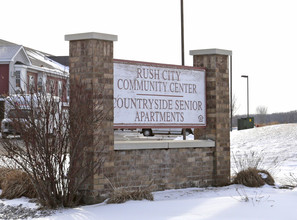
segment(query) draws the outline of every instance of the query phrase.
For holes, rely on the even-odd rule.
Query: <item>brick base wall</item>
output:
[[[147,185],[152,181],[155,190],[160,190],[177,188],[196,187],[209,186],[213,184],[213,160],[214,148],[182,148],[178,149],[172,149],[164,150],[166,149],[140,150],[131,150],[115,151],[115,177],[114,181],[117,186],[134,186]]]

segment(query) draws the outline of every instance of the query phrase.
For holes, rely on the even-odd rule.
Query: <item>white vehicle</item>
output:
[[[22,113],[20,114],[13,109],[12,109],[8,111],[7,115],[8,116],[4,118],[1,123],[1,127],[2,137],[3,139],[7,138],[7,136],[11,134],[13,135],[17,135],[21,134],[14,128],[13,129],[12,122],[15,117],[16,119],[16,115],[20,115],[22,116],[17,116],[21,119],[22,117],[25,118],[27,114],[30,114],[30,110],[28,109],[22,109],[21,111]]]
[[[34,94],[32,95],[13,95],[6,98],[5,103],[5,107],[4,118],[1,123],[1,127],[2,137],[3,139],[7,138],[8,135],[20,135],[20,132],[16,130],[13,126],[13,120],[20,120],[25,122],[26,118],[28,119],[28,115],[33,113],[37,115],[38,113],[39,115],[39,108],[38,103],[40,103],[45,100],[40,100],[44,97]],[[58,104],[60,103],[59,98],[60,97],[54,97],[54,101]],[[45,99],[50,99],[50,95],[46,96],[45,95]],[[16,109],[15,106],[19,106]]]
[[[168,135],[173,134],[178,135],[182,135],[184,129],[180,128],[144,128],[140,130],[140,134],[141,133],[145,136],[153,136],[155,134],[164,134]],[[185,129],[186,135],[192,134],[194,133],[193,129],[189,128],[187,128]]]

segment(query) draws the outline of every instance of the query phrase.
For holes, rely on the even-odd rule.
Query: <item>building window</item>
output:
[[[70,90],[69,81],[70,80],[67,80],[66,84],[65,88],[66,86],[66,96],[67,102],[71,101],[69,99]]]
[[[52,79],[50,79],[49,82],[49,91],[51,94],[55,94],[55,88],[56,90],[55,85],[55,81]]]
[[[21,87],[21,80],[20,75],[20,71],[15,71],[15,77],[16,87]]]
[[[29,92],[35,92],[35,88],[36,90],[35,85],[35,77],[31,75],[29,75]]]
[[[58,81],[58,95],[61,99],[62,97],[62,81]]]
[[[42,92],[43,90],[43,81],[42,77],[39,77],[38,80],[37,84],[37,88],[38,92]]]

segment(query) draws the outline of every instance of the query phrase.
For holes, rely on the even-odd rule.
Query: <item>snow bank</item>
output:
[[[265,186],[258,188],[249,188],[239,185],[232,185],[225,187],[193,188],[161,191],[153,193],[155,201],[130,201],[123,204],[108,204],[104,203],[70,209],[60,210],[50,217],[44,217],[38,219],[57,220],[90,219],[111,220],[197,220],[201,219],[214,220],[231,220],[262,219],[277,220],[282,219],[291,220],[296,219],[297,213],[296,205],[297,199],[297,189],[291,190],[279,189],[269,186]],[[279,179],[287,175],[291,172],[296,172],[297,164],[297,124],[288,124],[284,125],[278,125],[231,132],[231,151],[236,152],[240,155],[244,155],[244,152],[255,151],[262,151],[267,164],[271,163],[271,160],[278,156],[283,160],[280,166],[280,170],[277,176]],[[26,203],[22,198],[19,202]]]
[[[273,160],[277,159],[278,167],[273,173],[274,176],[277,182],[281,183],[292,173],[297,177],[297,124],[283,124],[279,125],[275,125],[262,127],[251,129],[236,131],[232,131],[230,136],[231,146],[231,154],[232,154],[241,155],[247,152],[259,152],[263,155],[264,165],[268,168],[273,165],[272,162]],[[234,167],[234,161],[231,155],[231,162]]]

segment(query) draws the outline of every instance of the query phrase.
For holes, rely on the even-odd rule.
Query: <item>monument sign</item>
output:
[[[206,125],[206,119],[205,70],[200,68],[159,64],[119,60],[114,60],[114,127],[119,128],[175,127],[195,128]]]

